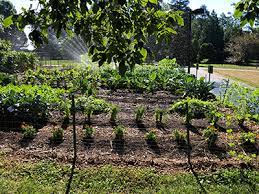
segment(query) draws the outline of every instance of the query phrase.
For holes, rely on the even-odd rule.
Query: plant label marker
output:
[[[209,83],[211,79],[211,74],[213,74],[213,66],[209,65],[208,67],[209,79]]]
[[[196,66],[196,77],[198,80],[198,73],[199,67],[199,63],[197,63]]]

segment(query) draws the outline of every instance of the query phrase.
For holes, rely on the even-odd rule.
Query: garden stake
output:
[[[73,180],[73,178],[75,167],[77,157],[77,153],[76,138],[76,131],[75,114],[75,106],[74,93],[72,96],[72,104],[71,109],[72,107],[73,123],[73,149],[74,153],[73,158],[71,172],[70,177],[68,182],[66,190],[66,194],[70,194],[71,184]]]

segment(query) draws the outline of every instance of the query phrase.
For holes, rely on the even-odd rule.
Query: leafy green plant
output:
[[[163,66],[173,68],[177,68],[180,66],[176,63],[176,59],[175,58],[173,59],[169,59],[165,58],[165,59],[160,60],[158,63],[159,66]]]
[[[214,146],[215,146],[216,140],[217,142],[218,136],[217,129],[213,126],[208,126],[203,132],[203,137],[205,137],[209,147],[210,148]]]
[[[155,115],[156,123],[160,123],[160,125],[163,121],[163,117],[165,116],[166,112],[166,110],[158,108],[155,110]]]
[[[14,115],[17,118],[33,120],[37,121],[41,120],[45,120],[48,118],[50,111],[54,110],[63,111],[66,104],[69,104],[69,100],[65,99],[65,90],[58,89],[54,89],[49,86],[44,85],[40,86],[22,85],[17,86],[11,85],[5,86],[0,86],[0,111],[3,115],[8,114]],[[26,114],[27,118],[24,117]]]
[[[252,132],[247,132],[247,133],[245,132],[243,133],[241,133],[240,138],[240,139],[243,145],[244,144],[248,144],[246,143],[251,144],[255,144],[256,142],[256,134]]]
[[[188,104],[188,116],[189,116],[188,120],[191,121],[191,119],[198,119],[205,118],[209,115],[210,118],[213,111],[216,112],[217,110],[214,103],[208,101],[204,101],[197,99],[191,99],[187,98],[189,99],[182,100],[172,105],[169,111],[172,113],[174,112],[179,114],[182,116],[186,116],[187,112],[187,108],[186,104]],[[215,115],[214,113],[213,116]]]
[[[5,86],[9,84],[16,84],[17,80],[17,79],[16,75],[9,74],[5,73],[1,73],[0,71],[0,85]]]
[[[64,132],[63,128],[58,127],[54,127],[52,130],[52,134],[51,141],[55,142],[59,142],[63,140]]]
[[[179,131],[181,130],[175,129],[172,134],[173,139],[180,145],[182,145],[186,144],[187,140],[187,134],[183,132]]]
[[[225,97],[223,103],[228,106],[233,108],[235,117],[241,127],[244,125],[244,121],[249,120],[253,120],[257,122],[259,122],[259,89],[253,89],[239,85],[239,84],[234,83],[229,87],[225,94]]]
[[[111,109],[111,115],[110,120],[111,122],[115,122],[119,111],[119,107],[117,106],[112,106]]]
[[[94,129],[94,128],[88,125],[85,125],[83,128],[84,134],[86,139],[91,139],[93,137]]]
[[[151,130],[150,132],[146,133],[145,137],[146,141],[152,143],[156,143],[157,141],[157,134],[155,130]]]
[[[87,115],[87,121],[90,122],[90,119],[92,115],[97,115],[103,113],[108,113],[110,110],[111,105],[104,100],[100,99],[98,99],[92,96],[88,97],[84,96],[82,96],[75,99],[76,106],[76,109],[81,112],[82,112]]]
[[[206,82],[204,77],[197,79],[193,77],[188,77],[190,78],[185,79],[184,89],[185,91],[184,97],[189,97],[198,99],[203,100],[215,99],[215,97],[211,92],[212,89],[214,89],[214,83],[212,82]]]
[[[145,108],[142,104],[141,106],[138,106],[135,110],[135,119],[137,123],[141,123],[143,119],[145,112]]]
[[[27,124],[23,124],[21,128],[23,134],[23,138],[26,139],[31,139],[36,135],[37,131],[33,126]]]
[[[124,135],[125,129],[123,126],[118,126],[114,128],[115,139],[120,140],[122,140]]]

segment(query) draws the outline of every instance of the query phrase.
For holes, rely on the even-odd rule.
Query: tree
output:
[[[14,25],[9,26],[11,27],[5,28],[0,27],[0,39],[3,39],[8,40],[13,44],[13,48],[16,50],[20,50],[28,46],[27,45],[28,40],[26,35],[23,31],[19,31],[17,27]],[[0,0],[0,12],[1,18],[5,18],[9,16],[17,13],[12,3],[8,0]]]
[[[201,16],[199,16],[193,19],[192,26],[192,35],[193,39],[192,44],[192,49],[199,49],[195,51],[197,52],[193,52],[193,54],[198,54],[200,49],[203,44],[208,43],[212,44],[217,54],[213,57],[214,61],[210,61],[214,63],[225,61],[224,60],[224,31],[223,27],[220,22],[220,20],[214,10],[211,14],[206,10],[206,6],[202,8],[205,9],[205,14]],[[194,59],[197,57],[193,56],[191,57]]]
[[[248,63],[249,59],[258,59],[259,53],[259,35],[254,33],[244,33],[243,35],[234,37],[231,39],[226,48],[226,51],[229,52],[230,57],[228,58],[228,62],[233,63],[240,65]]]
[[[197,60],[198,62],[213,63],[215,61],[216,55],[216,51],[213,45],[214,44],[208,43],[203,43],[201,46],[200,50],[199,51]]]
[[[153,7],[158,4],[158,0],[104,0],[96,1],[92,0],[54,1],[47,1],[43,0],[38,2],[41,9],[30,9],[20,14],[6,18],[4,22],[6,26],[16,22],[21,30],[27,25],[32,25],[32,31],[29,36],[32,41],[39,45],[48,40],[47,35],[47,29],[52,28],[59,38],[63,29],[66,33],[70,35],[74,33],[81,36],[86,44],[89,48],[89,53],[93,61],[98,61],[100,66],[105,62],[109,63],[114,62],[119,64],[119,69],[122,74],[130,67],[132,68],[136,64],[143,62],[147,54],[144,44],[147,40],[147,35],[152,34],[156,36],[158,40],[168,40],[166,37],[177,32],[173,29],[176,24],[183,25],[183,20],[181,16],[182,12],[178,11],[172,11],[164,12]]]
[[[259,0],[240,0],[235,6],[235,10],[234,15],[235,17],[240,19],[241,23],[241,26],[245,26],[248,22],[252,28],[253,27],[255,23],[255,22],[259,17]]]

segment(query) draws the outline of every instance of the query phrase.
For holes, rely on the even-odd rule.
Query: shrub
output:
[[[183,132],[179,131],[181,130],[176,129],[174,130],[172,135],[175,141],[180,145],[186,144],[187,139],[185,138],[187,138],[187,134]]]
[[[205,137],[209,147],[210,148],[215,145],[216,142],[218,137],[217,130],[214,126],[208,126],[203,132],[203,137]]]
[[[94,129],[94,128],[88,125],[87,125],[83,127],[84,134],[86,139],[91,139],[93,137]]]
[[[124,135],[125,129],[123,126],[118,126],[114,128],[115,138],[115,139],[122,140]]]
[[[197,99],[186,99],[178,102],[177,102],[171,106],[170,110],[171,114],[173,112],[175,112],[181,115],[182,116],[186,116],[187,112],[186,108],[186,104],[188,103],[189,113],[188,112],[190,119],[195,119],[206,118],[207,114],[211,112],[216,110],[214,103],[208,101],[204,101]]]
[[[5,73],[1,73],[0,71],[0,84],[1,86],[5,86],[9,84],[16,84],[16,79],[17,81],[16,75],[9,74]]]
[[[63,128],[53,128],[52,131],[52,135],[51,140],[55,142],[58,142],[63,140],[64,132]]]
[[[157,142],[157,134],[155,130],[151,130],[150,132],[146,133],[145,137],[148,142],[153,143]]]
[[[144,116],[145,111],[145,107],[142,105],[140,106],[138,106],[135,110],[135,119],[137,123],[143,122],[142,121],[142,120]]]
[[[105,100],[94,98],[96,97],[91,96],[89,97],[83,96],[75,99],[76,107],[77,110],[81,112],[82,112],[87,115],[88,121],[89,123],[90,121],[90,117],[93,115],[97,115],[102,113],[106,113],[110,111],[110,109],[111,105],[107,102]]]
[[[118,111],[119,113],[119,108],[116,106],[112,106],[111,109],[111,114],[110,121],[115,122],[117,117]]]
[[[22,85],[18,86],[10,85],[5,86],[0,86],[0,114],[4,115],[6,114],[13,115],[17,118],[25,119],[25,115],[29,120],[39,119],[46,120],[51,110],[58,110],[63,111],[69,102],[65,97],[65,91],[60,89],[54,89],[50,87],[45,85],[40,86]]]
[[[168,59],[167,58],[160,60],[158,63],[159,66],[161,66],[175,68],[179,67],[180,66],[176,63],[176,59],[175,58],[173,59]]]
[[[8,51],[1,51],[0,54],[0,60],[1,64],[0,65],[0,69],[2,72],[11,73],[23,72],[29,69],[31,69],[35,68],[38,63],[39,62],[37,57],[36,54],[27,52]]]
[[[197,79],[193,77],[188,77],[190,78],[185,79],[184,88],[185,92],[184,97],[189,97],[203,100],[214,99],[215,97],[211,92],[212,89],[214,89],[214,83],[212,82],[206,82],[204,77]]]
[[[37,130],[32,126],[27,124],[23,124],[22,127],[23,138],[26,139],[32,139],[36,134]]]

